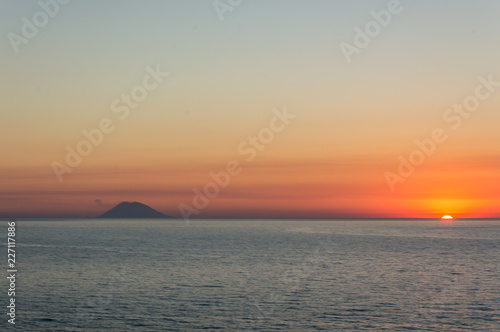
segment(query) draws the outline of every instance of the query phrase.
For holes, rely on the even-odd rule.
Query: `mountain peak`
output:
[[[120,203],[111,209],[97,217],[100,218],[126,218],[143,219],[156,218],[154,219],[163,218],[171,218],[164,214],[159,212],[144,204],[137,202],[132,202],[132,203],[124,201]]]

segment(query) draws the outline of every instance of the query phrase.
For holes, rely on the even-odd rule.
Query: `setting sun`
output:
[[[443,220],[453,220],[453,217],[449,215],[446,215],[441,218]]]

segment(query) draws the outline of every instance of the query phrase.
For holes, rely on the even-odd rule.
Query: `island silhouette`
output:
[[[112,208],[106,212],[96,218],[107,218],[109,219],[114,218],[118,218],[122,219],[126,218],[131,219],[160,219],[171,218],[171,217],[155,210],[147,205],[137,202],[121,202],[121,203]]]

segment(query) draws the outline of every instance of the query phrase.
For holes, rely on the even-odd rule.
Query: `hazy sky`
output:
[[[500,2],[495,0],[343,1],[271,0],[87,1],[0,1],[0,79],[1,113],[0,216],[94,216],[122,201],[139,201],[169,215],[181,216],[179,205],[197,210],[196,216],[295,217],[378,216],[431,217],[447,213],[465,217],[499,216],[500,197],[500,61]],[[214,187],[210,172],[225,172],[231,160],[239,163],[227,186]],[[67,163],[68,149],[87,153],[74,168]],[[102,143],[96,133],[94,145],[81,131],[103,130]],[[195,195],[207,186],[211,197]],[[435,142],[428,143],[436,129]]]

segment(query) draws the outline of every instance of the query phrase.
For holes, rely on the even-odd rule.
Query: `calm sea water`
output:
[[[120,220],[67,220],[63,221],[17,221],[17,259],[18,263],[16,328],[23,331],[195,331],[199,330],[320,331],[500,331],[500,221],[456,221],[452,223],[427,220],[359,220],[339,221],[215,220],[193,221],[188,225],[182,221]],[[5,313],[3,326],[9,325]],[[7,290],[5,278],[2,287]]]

